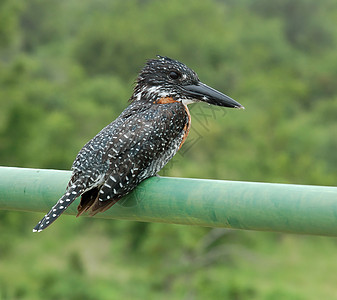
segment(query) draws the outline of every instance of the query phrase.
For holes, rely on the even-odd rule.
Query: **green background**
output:
[[[0,165],[39,168],[69,169],[79,149],[102,128],[118,116],[127,105],[137,74],[147,59],[159,54],[181,60],[196,71],[203,82],[227,94],[245,106],[246,110],[228,110],[201,104],[190,106],[192,121],[190,136],[180,151],[160,173],[165,176],[320,185],[337,185],[337,54],[337,4],[334,0],[315,1],[311,0],[203,1],[113,1],[109,0],[83,1],[2,0],[0,4]],[[337,299],[337,246],[334,238],[215,229],[201,227],[93,219],[64,216],[42,234],[32,234],[31,230],[42,214],[0,211],[0,299],[319,299]]]

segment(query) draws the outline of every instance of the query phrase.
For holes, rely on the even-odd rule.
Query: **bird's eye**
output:
[[[169,74],[169,76],[171,79],[176,80],[180,78],[181,77],[181,73],[180,73],[176,71],[171,71]]]

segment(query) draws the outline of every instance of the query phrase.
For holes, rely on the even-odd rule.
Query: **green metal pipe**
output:
[[[104,213],[95,215],[98,217],[107,218],[194,225],[254,230],[286,232],[293,233],[337,236],[337,187],[312,186],[264,183],[225,181],[160,177],[153,177],[143,182],[131,193],[122,199],[110,209]],[[70,171],[28,169],[20,168],[0,167],[0,209],[39,212],[46,213],[62,194],[70,177]],[[75,215],[77,202],[69,207],[65,213]]]

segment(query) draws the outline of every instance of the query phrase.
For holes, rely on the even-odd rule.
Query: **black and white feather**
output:
[[[80,150],[72,166],[72,176],[64,194],[32,231],[39,232],[53,223],[77,197],[81,196],[81,201],[78,207],[78,216],[87,211],[92,215],[106,210],[131,191],[142,181],[149,177],[156,175],[177,152],[187,136],[190,124],[190,116],[186,105],[192,102],[210,100],[220,94],[235,102],[235,108],[241,105],[230,98],[200,83],[197,74],[185,65],[175,60],[165,57],[160,57],[157,59],[149,60],[140,73],[133,94],[130,99],[130,104],[121,114],[118,118],[103,129]],[[209,96],[199,95],[201,89],[205,89],[209,92]],[[228,106],[219,102],[217,105]]]

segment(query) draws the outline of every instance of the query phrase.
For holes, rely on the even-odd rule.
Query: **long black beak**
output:
[[[184,90],[187,95],[192,98],[198,101],[202,101],[214,105],[227,107],[234,108],[244,109],[244,107],[239,103],[233,99],[226,95],[212,88],[201,82],[198,82],[198,84],[188,85],[183,87]]]

